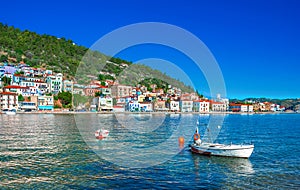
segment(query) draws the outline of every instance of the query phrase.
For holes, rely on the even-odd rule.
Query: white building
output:
[[[252,105],[248,105],[248,112],[253,112],[254,110],[254,106]]]
[[[139,102],[135,100],[136,101],[130,101],[128,104],[128,111],[134,112],[135,111],[139,111],[140,109],[139,105],[140,106]]]
[[[183,112],[192,112],[193,110],[193,101],[189,100],[181,100],[180,103],[180,111]]]
[[[97,106],[98,111],[112,111],[113,109],[113,99],[110,97],[97,97],[93,99],[93,104]]]
[[[17,110],[18,108],[18,94],[10,92],[4,92],[0,93],[1,109],[1,110],[8,109],[13,109]]]
[[[239,105],[241,106],[240,109],[241,112],[248,112],[248,105]]]
[[[64,92],[68,92],[73,93],[73,81],[69,80],[65,80],[63,81],[63,85],[62,89]]]
[[[20,102],[19,107],[21,110],[36,110],[37,108],[37,106],[35,102]]]
[[[111,96],[111,88],[105,87],[106,86],[102,86],[100,87],[100,91],[103,95],[107,96]]]
[[[60,73],[56,74],[55,76],[51,75],[47,77],[46,82],[49,84],[50,92],[54,94],[59,94],[57,93],[62,92],[63,85],[62,81],[63,77],[64,76]]]
[[[222,102],[216,102],[212,101],[211,104],[211,111],[216,112],[223,112],[227,111],[227,107],[226,103]]]
[[[38,110],[48,110],[53,111],[54,107],[54,99],[52,94],[52,96],[48,96],[44,95],[45,96],[38,96]]]
[[[179,101],[170,101],[170,111],[180,111],[180,108]]]
[[[241,106],[240,104],[240,111],[243,112],[253,112],[253,105],[242,104]]]
[[[120,105],[117,105],[113,106],[113,112],[125,112],[125,107]]]
[[[5,86],[3,89],[4,92],[10,92],[15,93],[19,95],[21,94],[23,96],[30,96],[31,94],[30,88],[29,87],[14,85],[7,85],[9,86]]]
[[[207,100],[197,100],[193,101],[193,111],[198,112],[209,112],[209,110],[210,102]]]
[[[139,103],[139,110],[143,112],[152,112],[153,110],[153,104],[148,102],[142,102],[144,103]]]
[[[230,110],[229,109],[229,99],[227,98],[223,98],[222,99],[221,94],[217,94],[217,97],[216,102],[220,102],[225,104],[226,108],[225,112],[226,111]]]

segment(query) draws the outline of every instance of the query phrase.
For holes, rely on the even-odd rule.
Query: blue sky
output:
[[[250,0],[217,0],[203,1],[199,0],[181,1],[161,1],[157,0],[147,1],[140,0],[114,1],[90,0],[74,2],[65,1],[19,1],[14,0],[1,2],[0,22],[22,29],[27,29],[42,34],[47,34],[72,39],[75,43],[89,47],[104,35],[120,27],[141,22],[163,22],[178,26],[192,33],[205,43],[216,59],[222,71],[226,83],[227,97],[232,98],[260,97],[281,98],[300,98],[299,78],[300,64],[300,2],[296,0],[274,0],[270,1]],[[125,58],[133,61],[149,57],[156,57],[176,60],[176,56],[169,56],[167,50],[164,56],[161,47],[152,47],[151,52],[148,47],[134,47],[126,53],[120,54]],[[191,79],[196,88],[202,93],[209,96],[207,84],[200,71],[195,70],[189,60],[179,56],[178,64]],[[131,52],[140,52],[135,54]]]

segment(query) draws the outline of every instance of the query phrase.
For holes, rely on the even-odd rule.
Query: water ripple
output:
[[[189,189],[300,189],[300,183],[300,155],[298,135],[300,134],[300,115],[231,115],[226,117],[217,141],[227,143],[247,143],[251,140],[255,145],[255,149],[250,159],[241,159],[199,156],[191,153],[187,147],[168,161],[162,164],[146,168],[134,169],[117,166],[99,157],[88,147],[82,139],[72,115],[41,115],[37,114],[21,115],[14,117],[0,116],[0,189],[7,189],[106,189]],[[128,130],[117,124],[116,119],[113,115],[97,115],[97,119],[109,126],[115,126],[111,131],[111,137],[107,141],[99,142],[92,136],[90,140],[94,147],[105,146],[105,143],[121,143],[129,146],[133,144],[139,148],[155,146],[165,140],[177,126],[178,117],[173,115],[166,118],[167,125],[156,129],[138,134],[138,138],[134,139],[131,135],[136,134],[136,129]],[[208,122],[209,115],[203,115],[200,121],[200,133],[204,132]],[[193,127],[194,123],[186,123],[186,127]],[[197,119],[198,115],[188,116]],[[186,139],[186,147],[189,139]]]

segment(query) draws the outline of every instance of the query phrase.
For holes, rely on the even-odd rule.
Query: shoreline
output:
[[[183,115],[187,114],[191,114],[210,115],[233,115],[237,114],[242,115],[254,115],[258,114],[262,115],[275,114],[300,114],[296,112],[84,112],[64,111],[36,111],[34,112],[16,112],[16,114],[47,114],[64,115],[68,115],[87,114],[163,114],[167,115],[172,114],[183,114]],[[5,113],[1,112],[0,114],[4,114],[5,116]]]

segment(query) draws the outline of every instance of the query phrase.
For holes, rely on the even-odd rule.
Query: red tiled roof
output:
[[[3,87],[7,89],[8,87],[8,89],[12,88],[19,89],[28,89],[28,87],[21,86],[13,85],[10,85]]]
[[[225,104],[221,102],[217,102],[211,101],[211,104]]]
[[[211,102],[208,100],[195,100],[192,102]]]
[[[184,97],[189,96],[191,95],[189,94],[182,94],[182,97],[186,96]]]
[[[117,105],[113,106],[113,108],[123,108],[123,106],[120,106]]]
[[[19,74],[14,74],[14,76],[23,76],[25,75]]]
[[[8,92],[1,92],[0,94],[3,95],[18,95],[16,93]]]

